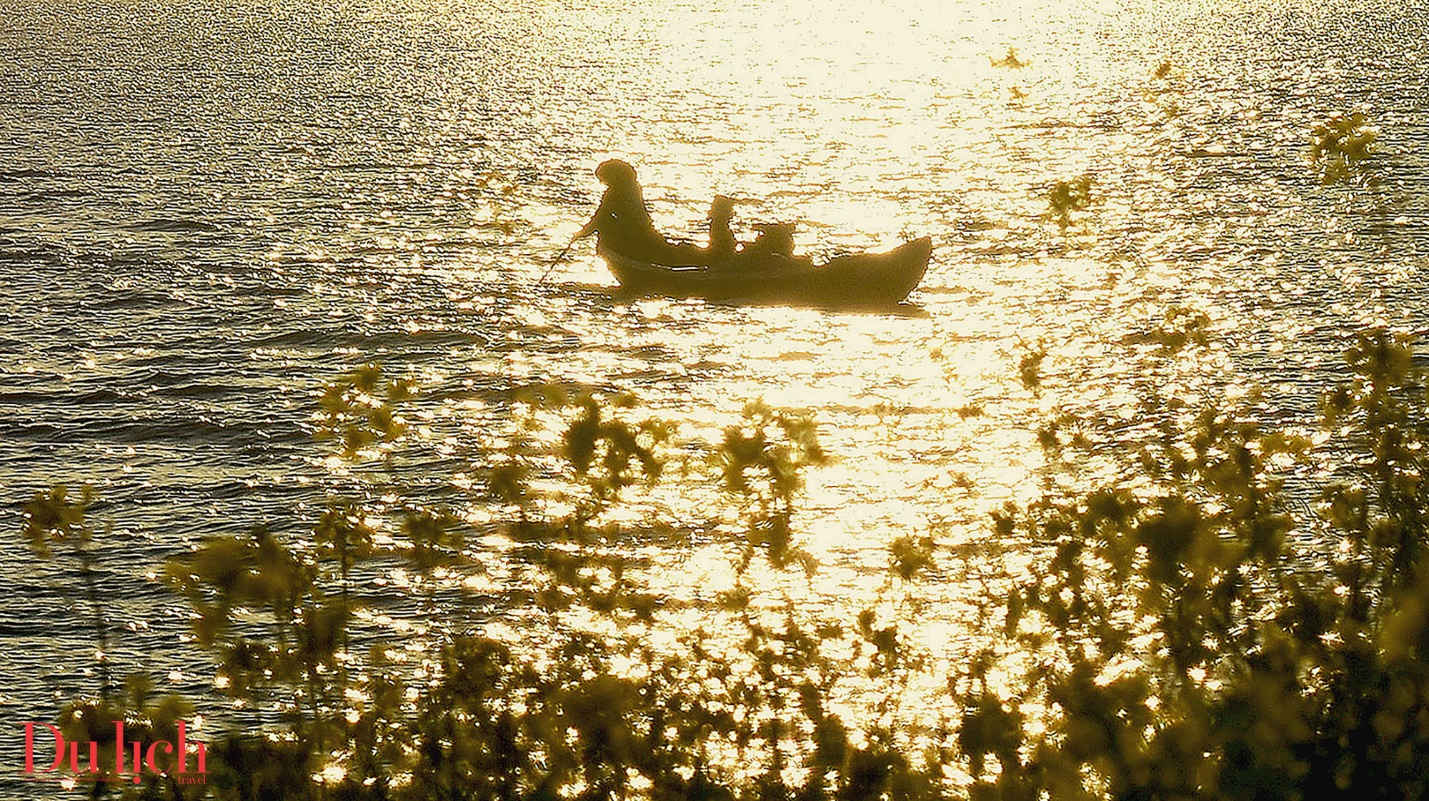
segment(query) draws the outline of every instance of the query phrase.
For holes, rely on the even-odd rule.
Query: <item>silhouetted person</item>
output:
[[[645,203],[635,170],[630,164],[618,159],[612,159],[601,163],[595,170],[596,177],[607,186],[598,208],[589,222],[576,234],[575,241],[597,232],[599,245],[622,255],[649,262],[662,263],[670,256],[671,247],[656,229]]]
[[[713,199],[709,213],[710,223],[708,255],[711,264],[720,264],[728,262],[734,255],[737,245],[735,237],[730,226],[734,203],[731,198],[717,194]]]

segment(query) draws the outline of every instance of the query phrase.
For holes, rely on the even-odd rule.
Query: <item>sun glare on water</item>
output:
[[[1383,2],[1316,7],[1280,0],[1156,4],[1137,0],[785,2],[409,0],[99,5],[19,4],[0,31],[0,91],[25,112],[0,121],[19,167],[0,165],[0,267],[1,340],[22,346],[0,358],[16,446],[0,458],[12,496],[64,476],[96,485],[124,549],[77,551],[81,574],[142,587],[106,610],[133,627],[103,650],[106,663],[151,665],[178,691],[232,694],[233,716],[303,714],[355,726],[384,693],[322,695],[322,676],[386,670],[417,680],[387,700],[435,720],[474,694],[439,695],[448,648],[484,634],[544,676],[565,675],[560,703],[614,705],[627,722],[651,722],[623,678],[661,669],[673,700],[735,691],[699,671],[734,666],[754,691],[786,681],[758,725],[794,709],[807,669],[830,683],[821,701],[847,722],[906,718],[898,735],[947,737],[951,686],[1011,613],[1012,588],[1055,549],[1028,521],[1033,502],[1125,482],[1137,491],[1181,478],[1151,474],[1211,412],[1297,433],[1347,373],[1339,354],[1366,324],[1425,331],[1422,114],[1424,37],[1403,35]],[[586,239],[566,247],[602,197],[593,167],[611,157],[634,164],[655,223],[668,237],[705,245],[712,197],[734,198],[734,234],[747,243],[760,223],[793,223],[795,248],[817,262],[930,237],[933,259],[907,305],[863,311],[628,295]],[[355,617],[333,616],[344,650],[264,707],[244,684],[269,668],[210,677],[213,632],[189,633],[190,606],[225,590],[226,565],[259,545],[315,567],[292,578],[315,610],[362,597]],[[18,667],[0,668],[9,700],[46,705],[93,677],[71,667],[95,653],[86,620],[53,628],[17,605],[0,612]],[[267,635],[322,619],[245,598],[208,610]],[[336,794],[357,763],[327,747],[302,772]],[[917,658],[879,675],[893,627]],[[828,660],[799,664],[796,632],[820,641]],[[13,541],[3,554],[30,585],[31,555]],[[1125,643],[1154,658],[1157,645],[1130,620]],[[1089,680],[1100,688],[1135,671],[1129,658]],[[1011,686],[992,673],[977,690],[1005,701]],[[490,714],[466,708],[460,730],[475,733]],[[58,669],[36,643],[69,654]],[[190,580],[185,597],[160,586]]]

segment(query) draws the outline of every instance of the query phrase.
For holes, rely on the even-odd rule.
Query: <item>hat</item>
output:
[[[607,185],[632,184],[636,182],[636,171],[631,165],[621,159],[611,159],[601,163],[595,170],[596,177]]]

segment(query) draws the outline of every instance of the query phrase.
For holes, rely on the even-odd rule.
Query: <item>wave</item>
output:
[[[0,180],[16,181],[24,179],[57,177],[57,173],[36,169],[21,168],[23,169],[7,170],[0,169]]]
[[[217,232],[222,230],[218,225],[200,220],[192,220],[160,218],[123,226],[128,230],[140,232],[157,232],[170,233],[193,232]]]

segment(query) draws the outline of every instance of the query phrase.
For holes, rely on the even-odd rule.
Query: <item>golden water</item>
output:
[[[1017,2],[535,2],[220,3],[195,2],[4,4],[0,32],[0,488],[12,502],[53,481],[97,483],[122,546],[104,553],[124,640],[116,656],[202,686],[207,664],[178,643],[183,611],[145,574],[202,535],[309,514],[327,486],[346,485],[308,438],[314,388],[341,371],[374,358],[422,383],[418,436],[396,479],[420,498],[457,503],[477,522],[490,516],[465,482],[510,425],[512,388],[537,382],[636,394],[644,411],[672,422],[695,476],[706,450],[749,400],[812,410],[834,463],[810,472],[796,525],[822,569],[790,590],[836,614],[866,605],[882,585],[886,545],[897,536],[933,534],[943,548],[921,639],[933,645],[969,638],[958,547],[989,541],[986,510],[1038,491],[1036,426],[1065,409],[1091,418],[1102,441],[1132,440],[1165,411],[1139,403],[1148,394],[1185,400],[1268,391],[1257,412],[1278,425],[1309,421],[1319,392],[1339,379],[1338,353],[1350,332],[1370,322],[1421,332],[1426,326],[1426,16],[1413,3]],[[875,315],[619,297],[595,255],[581,248],[541,286],[537,280],[593,208],[600,189],[590,169],[612,155],[637,165],[657,224],[694,240],[713,193],[736,197],[738,222],[797,221],[799,247],[815,254],[890,247],[906,236],[932,235],[934,259],[910,310]],[[57,699],[84,689],[88,632],[14,537],[1,542],[0,652],[0,718],[43,719]],[[729,579],[712,487],[685,482],[636,497],[631,519],[671,522],[687,536],[631,544],[670,594],[712,593]],[[1310,126],[1333,112],[1362,106],[1383,131],[1377,186],[1321,185],[1306,161]],[[1168,360],[1150,337],[1177,308],[1208,317],[1212,343]],[[1062,226],[1048,198],[1055,183],[1091,175],[1093,203]],[[515,568],[495,567],[470,624],[513,620],[500,597]],[[1044,350],[1040,389],[1023,384],[1020,360]],[[401,617],[401,581],[372,588]]]

